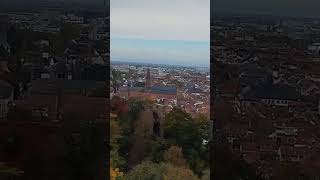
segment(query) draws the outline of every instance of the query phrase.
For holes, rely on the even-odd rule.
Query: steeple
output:
[[[145,92],[147,92],[151,87],[151,81],[150,74],[150,70],[148,67],[147,71],[146,76],[145,80],[146,78],[145,88]]]

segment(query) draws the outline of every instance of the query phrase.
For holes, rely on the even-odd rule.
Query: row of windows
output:
[[[266,103],[271,104],[275,104],[273,103],[280,104],[288,104],[288,101],[286,100],[273,100],[267,99],[269,100],[264,100]]]

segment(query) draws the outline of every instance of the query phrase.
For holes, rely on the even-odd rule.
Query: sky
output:
[[[248,13],[263,14],[267,14],[285,16],[291,16],[314,17],[320,17],[320,13],[319,9],[320,5],[320,0],[211,0],[211,12],[213,13],[218,11],[223,12],[233,12]]]
[[[110,4],[111,54],[111,60],[122,60],[136,62],[145,62],[166,64],[204,66],[209,66],[210,52],[210,0],[121,0],[111,0]]]

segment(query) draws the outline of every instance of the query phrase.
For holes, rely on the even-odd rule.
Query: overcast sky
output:
[[[126,59],[131,59],[135,61],[149,61],[155,63],[178,64],[189,64],[203,66],[209,65],[209,46],[210,30],[209,26],[210,22],[210,0],[111,0],[110,14],[111,20],[111,60]]]

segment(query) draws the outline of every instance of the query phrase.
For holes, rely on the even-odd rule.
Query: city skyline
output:
[[[127,1],[123,2],[111,1],[110,20],[111,18],[111,61],[122,59],[126,59],[144,61],[152,61],[154,64],[160,62],[166,64],[188,64],[196,66],[209,66],[210,50],[210,9],[209,0],[197,1],[192,0],[171,2],[167,0],[163,1],[150,1],[141,0],[133,2]]]

